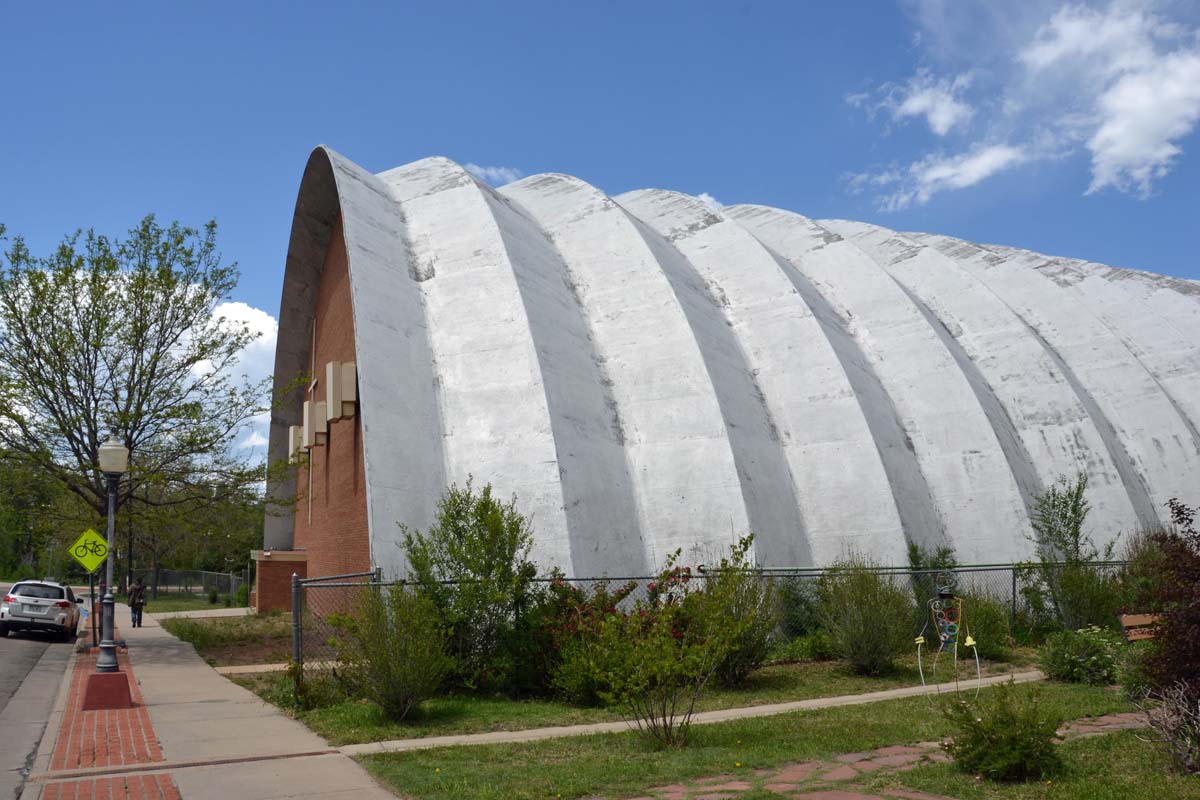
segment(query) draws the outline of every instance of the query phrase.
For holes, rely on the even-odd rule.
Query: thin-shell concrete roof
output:
[[[825,565],[853,547],[886,562],[905,563],[907,542],[952,546],[961,563],[1010,562],[1028,557],[1031,499],[1060,476],[1088,473],[1091,528],[1099,541],[1161,521],[1168,498],[1193,496],[1200,473],[1200,288],[1195,282],[927,234],[902,233],[859,222],[814,220],[790,211],[751,205],[716,208],[693,196],[646,189],[612,197],[573,176],[544,173],[493,189],[450,160],[432,157],[374,175],[323,146],[314,151],[303,177],[287,260],[276,367],[279,388],[307,367],[310,322],[323,258],[336,217],[342,219],[353,305],[372,560],[392,575],[404,572],[398,523],[426,528],[448,482],[487,481],[534,519],[536,560],[578,576],[646,574],[677,548],[701,562],[753,530],[759,561],[771,567]],[[271,460],[287,457],[287,426],[299,420],[299,399],[273,413]],[[290,544],[291,520],[269,517],[265,544],[276,549]]]

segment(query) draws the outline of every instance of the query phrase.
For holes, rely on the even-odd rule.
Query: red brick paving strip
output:
[[[137,684],[133,679],[128,655],[118,650],[118,662],[121,670],[129,676],[130,690],[134,705],[133,709],[82,711],[82,704],[88,676],[95,670],[96,655],[94,650],[80,654],[76,662],[67,708],[51,760],[50,771],[151,763],[164,760],[161,749],[155,736]]]
[[[160,745],[155,735],[127,653],[118,650],[118,667],[127,675],[134,707],[130,709],[83,711],[82,706],[88,677],[95,669],[97,650],[78,654],[68,697],[68,703],[51,758],[49,773],[89,768],[146,765],[165,760]],[[168,773],[121,775],[46,782],[43,793],[44,800],[180,800],[179,790]]]
[[[42,800],[181,800],[180,792],[168,774],[159,775],[138,775],[97,778],[78,781],[47,783],[44,788]]]

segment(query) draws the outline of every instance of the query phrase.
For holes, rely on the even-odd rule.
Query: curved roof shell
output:
[[[781,567],[827,564],[852,548],[903,564],[908,542],[954,548],[961,563],[1010,562],[1028,557],[1032,498],[1060,476],[1088,473],[1092,532],[1101,544],[1120,532],[1159,523],[1167,499],[1194,494],[1200,461],[1200,284],[1141,272],[845,221],[819,221],[778,209],[750,205],[715,208],[694,197],[655,189],[610,196],[571,175],[539,174],[494,190],[448,159],[430,157],[374,176],[326,147],[315,150],[305,171],[289,243],[275,378],[280,391],[308,366],[309,330],[324,254],[339,217],[347,255],[357,361],[372,562],[392,575],[404,572],[397,522],[425,529],[445,486],[474,474],[533,517],[537,561],[578,576],[645,574],[680,547],[688,559],[707,559],[750,530],[762,564]],[[280,403],[272,418],[270,458],[287,459],[287,426],[299,420],[299,395]],[[292,520],[286,515],[267,519],[266,547],[288,547]],[[276,496],[288,495],[285,480],[271,486]]]

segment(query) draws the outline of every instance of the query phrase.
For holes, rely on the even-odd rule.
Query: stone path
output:
[[[901,789],[891,788],[872,792],[856,782],[867,776],[908,771],[925,764],[950,763],[940,741],[907,745],[896,745],[869,751],[843,754],[827,760],[813,760],[788,764],[772,769],[748,770],[744,773],[729,773],[688,782],[653,787],[632,800],[733,800],[750,789],[760,788],[791,798],[807,800],[953,800],[941,796]],[[1125,712],[1072,721],[1059,730],[1059,735],[1066,738],[1100,735],[1114,731],[1146,727],[1144,717],[1138,712]]]

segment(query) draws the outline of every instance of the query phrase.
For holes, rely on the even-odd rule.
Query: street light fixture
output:
[[[107,480],[108,510],[106,576],[106,590],[102,600],[101,639],[97,661],[97,672],[117,672],[119,668],[116,654],[114,609],[115,601],[112,591],[113,583],[113,559],[115,532],[115,517],[118,481],[128,469],[129,451],[114,435],[99,447],[99,465]]]

